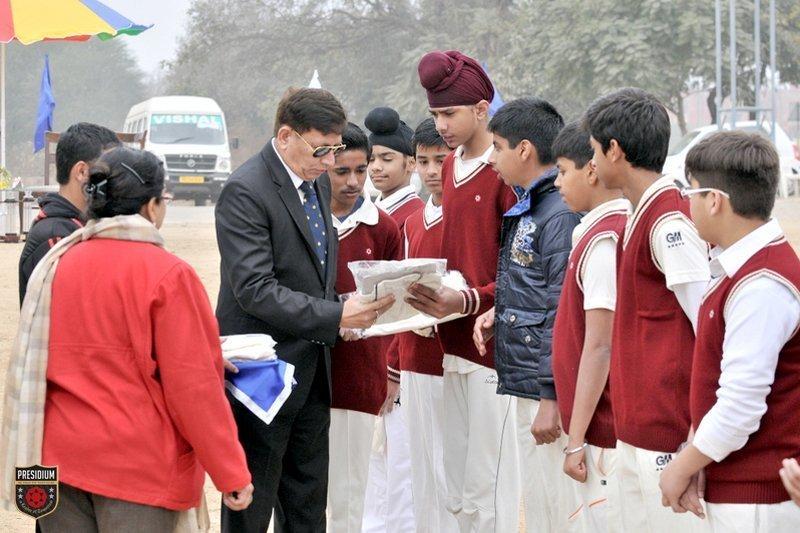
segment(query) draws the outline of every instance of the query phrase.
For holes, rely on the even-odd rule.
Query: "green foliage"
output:
[[[532,94],[551,100],[569,118],[576,118],[596,96],[615,88],[633,85],[655,92],[674,113],[681,115],[681,102],[690,77],[701,77],[709,86],[714,80],[714,2],[690,0],[452,0],[340,0],[322,3],[308,0],[195,0],[191,9],[189,28],[167,80],[172,91],[215,97],[226,111],[233,136],[243,137],[243,153],[253,153],[271,133],[276,102],[288,86],[306,86],[314,69],[319,69],[322,84],[342,99],[352,120],[359,122],[373,106],[392,105],[412,127],[427,114],[425,96],[417,78],[416,67],[420,56],[433,49],[459,49],[487,63],[493,79],[506,100]],[[783,81],[800,82],[800,8],[795,0],[778,0],[778,59]],[[740,95],[744,101],[753,83],[752,55],[753,3],[739,0],[737,19],[739,50]],[[762,60],[765,69],[768,60],[767,0],[762,1]],[[724,43],[727,50],[727,1],[723,4]]]

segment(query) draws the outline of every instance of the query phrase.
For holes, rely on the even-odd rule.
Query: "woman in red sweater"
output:
[[[181,513],[200,505],[206,471],[223,495],[223,502],[236,511],[247,507],[252,499],[252,481],[223,388],[223,365],[217,324],[200,279],[189,265],[164,249],[158,230],[166,213],[163,166],[154,154],[121,147],[102,154],[89,176],[90,220],[79,239],[75,233],[53,251],[70,248],[58,258],[52,283],[42,464],[59,466],[60,496],[56,511],[38,520],[43,531],[173,531]]]

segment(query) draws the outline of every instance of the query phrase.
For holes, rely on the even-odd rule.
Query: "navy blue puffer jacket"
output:
[[[498,393],[533,399],[555,399],[551,360],[553,327],[563,279],[571,249],[573,231],[581,216],[569,210],[554,185],[557,172],[554,168],[542,176],[516,205],[504,215],[501,238],[501,248],[498,263],[495,299],[495,365],[498,375]]]

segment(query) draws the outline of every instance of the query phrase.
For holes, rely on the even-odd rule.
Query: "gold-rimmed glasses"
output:
[[[321,158],[325,156],[332,151],[335,156],[346,149],[346,144],[330,145],[323,145],[315,147],[310,144],[300,133],[295,130],[293,130],[296,135],[305,142],[308,147],[312,149],[313,153],[312,152],[313,157],[317,158]]]

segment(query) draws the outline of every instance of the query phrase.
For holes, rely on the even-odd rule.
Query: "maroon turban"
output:
[[[473,105],[483,100],[491,102],[494,95],[494,89],[490,79],[478,62],[458,51],[453,50],[445,52],[437,51],[427,53],[419,62],[418,69],[421,84],[426,90],[430,108],[439,108],[463,105]]]

